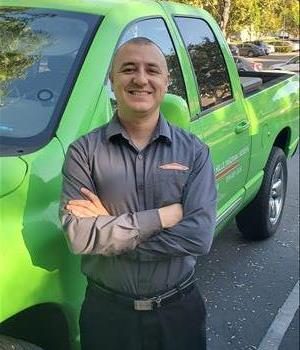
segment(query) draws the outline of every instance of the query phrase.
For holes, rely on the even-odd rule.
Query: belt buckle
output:
[[[144,299],[146,300],[134,300],[134,310],[141,311],[148,311],[153,310],[153,301],[149,299]]]

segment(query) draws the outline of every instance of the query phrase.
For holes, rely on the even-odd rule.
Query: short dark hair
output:
[[[165,58],[165,56],[160,47],[154,42],[148,38],[146,37],[134,37],[123,43],[117,48],[113,57],[111,65],[111,71],[113,70],[114,62],[116,56],[119,50],[123,47],[128,44],[139,45],[153,45],[158,48],[158,49]]]
[[[163,53],[160,47],[154,42],[150,39],[146,37],[134,37],[123,43],[117,50],[117,51],[123,46],[127,44],[145,45],[153,45],[157,47],[161,52],[163,55]]]

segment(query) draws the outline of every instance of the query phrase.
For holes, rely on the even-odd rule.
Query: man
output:
[[[117,112],[110,123],[80,138],[69,147],[63,170],[64,179],[60,213],[63,227],[71,250],[77,254],[82,254],[82,271],[87,277],[88,285],[84,302],[81,309],[80,324],[82,350],[196,350],[206,349],[205,326],[205,307],[193,277],[196,257],[209,251],[215,226],[216,196],[214,174],[207,147],[191,134],[168,124],[158,110],[167,89],[169,77],[166,61],[160,49],[151,41],[145,38],[135,38],[122,45],[117,51],[112,64],[110,78],[117,102]]]

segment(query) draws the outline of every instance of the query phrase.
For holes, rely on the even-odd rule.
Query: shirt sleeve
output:
[[[142,239],[136,250],[138,260],[158,260],[168,258],[174,256],[184,256],[189,255],[196,256],[208,253],[210,249],[216,224],[216,201],[217,195],[214,171],[208,147],[205,144],[200,150],[195,158],[194,165],[183,191],[183,198],[182,202],[183,208],[183,219],[177,224],[171,228],[162,230],[156,235],[146,240]]]
[[[86,199],[79,190],[84,186],[94,193],[96,193],[95,186],[91,176],[87,153],[87,148],[82,139],[69,147],[64,165],[62,170],[63,182],[59,214],[63,229],[65,233],[70,250],[76,254],[99,254],[107,256],[120,254],[135,249],[139,241],[143,240],[160,231],[162,227],[159,215],[158,210],[154,209],[131,213],[127,213],[117,216],[110,215],[87,218],[79,218],[64,208],[70,199]]]

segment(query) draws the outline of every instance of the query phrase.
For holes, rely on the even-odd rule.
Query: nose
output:
[[[148,82],[147,73],[143,70],[138,70],[135,75],[133,79],[133,81],[136,85],[140,85],[143,86],[147,84]]]

